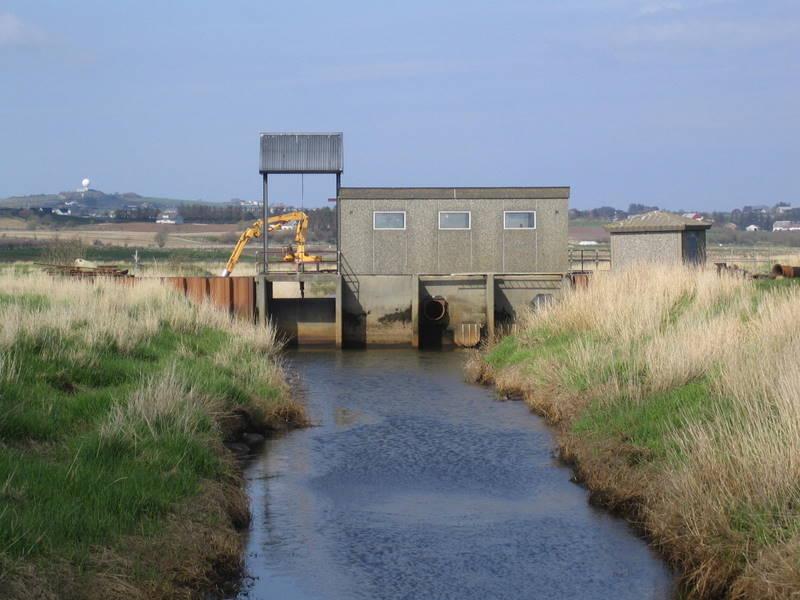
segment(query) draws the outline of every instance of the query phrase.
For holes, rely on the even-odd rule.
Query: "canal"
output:
[[[372,350],[365,352],[296,352],[289,355],[289,367],[299,375],[310,415],[317,426],[270,439],[246,473],[253,517],[247,543],[246,575],[239,598],[253,600],[276,598],[288,600],[402,598],[470,599],[501,598],[591,598],[640,599],[673,597],[673,576],[626,523],[588,505],[586,490],[570,481],[570,472],[553,457],[554,440],[548,428],[520,402],[497,402],[490,389],[464,383],[461,369],[463,353]]]

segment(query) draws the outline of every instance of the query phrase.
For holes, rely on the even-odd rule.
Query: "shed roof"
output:
[[[711,228],[711,223],[707,221],[700,221],[665,211],[653,211],[632,216],[622,221],[606,225],[605,229],[611,233],[652,232],[661,232],[706,229]]]
[[[390,187],[374,188],[346,187],[340,189],[339,194],[340,199],[457,199],[568,199],[570,194],[570,187],[468,187],[400,188]]]

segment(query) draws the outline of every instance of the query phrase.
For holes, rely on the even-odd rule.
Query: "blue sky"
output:
[[[98,189],[182,198],[224,199],[260,197],[257,157],[259,131],[344,131],[346,186],[430,186],[572,185],[572,207],[645,203],[671,208],[722,209],[747,204],[800,203],[800,3],[795,0],[593,0],[341,2],[189,1],[25,0],[0,3],[0,197],[72,189],[87,175]],[[303,203],[318,206],[334,191],[331,179],[305,180]],[[273,198],[289,202],[300,201],[300,179],[286,176],[275,182]]]

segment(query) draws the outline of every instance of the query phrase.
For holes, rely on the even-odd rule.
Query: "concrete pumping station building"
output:
[[[261,321],[271,320],[281,332],[299,344],[331,343],[344,348],[372,345],[410,345],[415,347],[474,346],[503,327],[511,328],[520,311],[533,310],[557,297],[568,283],[567,274],[568,187],[436,188],[365,188],[341,187],[343,164],[343,134],[267,133],[261,135],[260,171],[263,179],[263,221],[269,216],[269,181],[272,174],[330,174],[335,177],[338,239],[335,268],[287,272],[263,261],[262,274],[256,278],[256,312]],[[299,281],[301,285],[319,280],[335,280],[336,294],[331,298],[280,298],[272,293],[275,281]],[[268,257],[268,232],[264,230],[262,257]]]

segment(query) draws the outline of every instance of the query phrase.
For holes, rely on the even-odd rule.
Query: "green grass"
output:
[[[570,426],[574,433],[600,439],[611,439],[639,448],[655,459],[665,458],[670,450],[676,450],[674,433],[689,423],[699,423],[717,415],[721,401],[717,400],[712,405],[709,380],[701,379],[668,391],[654,394],[643,400],[620,398],[606,398],[592,402]],[[497,371],[511,367],[523,368],[532,379],[539,379],[544,371],[565,357],[574,343],[580,339],[591,342],[591,334],[561,333],[557,335],[550,335],[544,329],[526,333],[528,340],[524,342],[517,336],[507,336],[486,355],[486,362]],[[560,383],[573,392],[584,392],[611,379],[616,374],[621,380],[636,378],[639,374],[631,372],[632,365],[611,355],[605,356],[598,347],[598,360],[591,370],[559,369]],[[691,297],[681,297],[668,313],[667,323],[672,325],[691,303]]]
[[[521,347],[521,343],[516,336],[507,336],[494,346],[486,356],[486,360],[490,366],[496,369],[502,369],[530,360],[535,354],[532,349]]]
[[[791,289],[800,285],[800,278],[782,278],[778,279],[759,279],[755,280],[755,285],[758,290],[765,291],[787,289]]]
[[[525,343],[516,336],[507,336],[494,346],[486,356],[486,360],[492,368],[500,370],[515,365],[526,363],[532,364],[541,359],[556,359],[565,354],[571,344],[576,340],[578,336],[570,333],[556,334],[550,334],[544,329],[527,333]]]
[[[658,460],[676,456],[677,448],[674,434],[688,424],[698,424],[714,417],[721,403],[712,399],[708,380],[698,380],[667,391],[654,394],[642,401],[623,399],[616,402],[594,401],[571,426],[574,433],[600,439],[611,439],[645,450],[647,455],[654,460]]]
[[[39,310],[49,306],[49,299],[45,296],[37,294],[33,294],[13,295],[0,292],[0,307],[10,305],[17,305],[29,310]]]
[[[217,451],[220,435],[212,419],[201,420],[198,428],[189,434],[171,429],[169,421],[163,424],[162,435],[130,437],[102,435],[101,428],[113,407],[124,402],[143,381],[171,365],[204,394],[218,398],[228,407],[248,403],[253,396],[279,399],[282,391],[263,381],[249,381],[237,376],[234,368],[215,365],[214,355],[230,341],[227,332],[206,328],[195,334],[178,333],[163,325],[157,334],[124,353],[110,343],[84,360],[74,342],[68,342],[57,361],[47,355],[46,335],[21,339],[10,353],[19,369],[17,380],[0,382],[0,555],[16,559],[58,557],[81,564],[94,544],[114,545],[130,534],[149,536],[158,532],[165,516],[181,501],[197,493],[203,478],[220,478],[226,468]],[[32,311],[47,300],[34,296],[11,299],[0,294],[0,304],[14,302]]]
[[[705,378],[668,391],[654,394],[643,400],[620,398],[606,398],[592,402],[571,425],[571,430],[577,434],[598,439],[614,440],[637,448],[655,460],[675,455],[675,433],[687,423],[697,423],[712,418],[720,403],[712,406],[709,380]],[[553,371],[557,373],[562,387],[576,393],[586,392],[609,381],[615,376],[620,380],[637,379],[645,374],[631,371],[635,367],[627,361],[615,356],[607,345],[597,343],[593,332],[549,332],[547,327],[541,326],[517,336],[506,336],[488,352],[485,359],[492,368],[498,371],[512,367],[522,368],[532,380],[541,380]],[[595,347],[596,360],[585,368],[559,368],[555,366],[564,360],[579,341]],[[694,296],[682,294],[664,315],[663,331],[673,327],[694,302]]]

